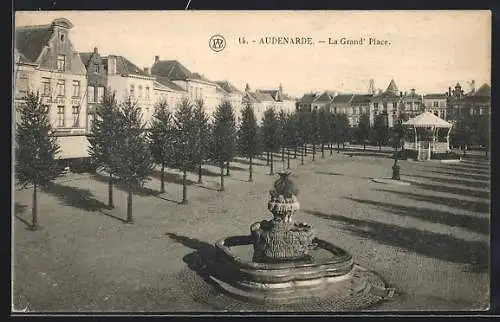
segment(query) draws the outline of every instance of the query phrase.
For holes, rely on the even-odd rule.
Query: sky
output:
[[[385,89],[393,78],[401,92],[415,88],[418,93],[442,93],[458,82],[468,91],[470,80],[475,80],[476,89],[483,83],[490,84],[491,58],[491,13],[487,11],[446,11],[218,11],[50,11],[16,12],[15,26],[47,24],[56,18],[66,17],[74,24],[69,37],[76,51],[89,53],[96,46],[103,55],[113,54],[124,56],[141,68],[152,66],[156,54],[163,60],[176,59],[193,72],[197,72],[212,80],[227,80],[243,91],[247,82],[251,89],[277,88],[281,83],[286,94],[298,97],[307,92],[329,90],[347,93],[368,91],[369,79],[374,79],[376,88]],[[261,37],[310,37],[314,45],[271,45],[259,44]],[[217,53],[209,48],[209,39],[214,34],[222,35],[226,41],[225,49]],[[363,45],[328,44],[342,38],[357,40],[364,38]],[[387,41],[387,45],[367,45],[369,38]],[[241,45],[238,40],[242,37],[249,43]]]

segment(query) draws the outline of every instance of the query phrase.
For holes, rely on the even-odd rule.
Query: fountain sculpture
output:
[[[250,228],[250,235],[227,237],[216,242],[216,271],[209,277],[228,293],[246,301],[277,304],[301,303],[312,298],[334,298],[340,294],[351,296],[367,290],[370,286],[368,279],[360,278],[352,257],[347,251],[317,237],[314,229],[308,224],[295,222],[292,217],[299,209],[298,190],[290,176],[291,172],[280,172],[280,177],[274,184],[274,189],[270,191],[270,199],[268,209],[274,218],[254,223]],[[251,257],[238,253],[237,249],[246,249],[246,253],[254,252]],[[385,285],[381,281],[378,285]]]

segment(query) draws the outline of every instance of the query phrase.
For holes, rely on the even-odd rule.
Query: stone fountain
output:
[[[293,217],[300,208],[298,197],[298,190],[288,171],[279,172],[280,177],[274,184],[274,189],[270,191],[270,199],[267,206],[274,218],[254,223],[250,227],[250,235],[227,237],[216,242],[215,265],[210,278],[227,293],[247,302],[273,304],[303,303],[311,299],[328,298],[333,301],[356,302],[352,297],[366,292],[373,285],[377,284],[380,290],[386,286],[378,277],[362,278],[363,270],[355,265],[351,255],[345,250],[317,237],[314,229],[306,223],[294,222]]]

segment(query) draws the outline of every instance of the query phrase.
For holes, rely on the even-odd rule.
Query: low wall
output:
[[[83,135],[77,136],[58,136],[57,139],[58,143],[60,146],[60,153],[56,156],[62,159],[78,158],[82,158],[89,157],[88,149],[89,143],[87,137]]]

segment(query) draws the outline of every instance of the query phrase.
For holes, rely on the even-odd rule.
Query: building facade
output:
[[[261,123],[265,111],[270,108],[274,108],[277,114],[282,111],[288,114],[293,112],[296,108],[297,103],[296,100],[283,93],[283,89],[281,85],[276,89],[266,90],[258,89],[254,91],[251,91],[250,87],[247,83],[243,97],[243,105],[248,103],[252,105],[254,109],[254,113],[259,124]]]
[[[391,80],[389,85],[385,92],[379,93],[373,97],[373,112],[374,118],[379,114],[383,113],[387,113],[387,123],[389,127],[393,127],[399,115],[399,109],[398,109],[401,98],[401,96],[394,80]]]
[[[428,111],[441,118],[446,120],[450,120],[450,115],[447,114],[448,110],[447,106],[448,96],[446,93],[431,93],[423,95],[423,103],[425,111]]]
[[[227,81],[216,81],[217,87],[218,96],[219,104],[225,101],[229,102],[233,108],[236,116],[240,117],[243,105],[243,93],[237,88],[232,84],[226,80]]]
[[[333,99],[337,94],[337,93],[329,91],[326,91],[319,95],[312,101],[311,106],[312,109],[324,109],[328,111],[330,111],[331,104]]]
[[[417,93],[413,87],[408,94],[405,92],[402,96],[400,103],[399,109],[399,113],[406,115],[407,118],[411,118],[416,116],[424,112],[424,104],[422,95]]]
[[[189,99],[193,103],[198,100],[203,100],[207,113],[212,114],[219,103],[219,94],[217,90],[218,85],[214,82],[209,80],[202,75],[197,73],[193,73],[179,62],[175,60],[160,60],[160,56],[155,56],[155,61],[151,68],[151,74],[156,77],[163,77],[174,83],[186,91]]]
[[[319,95],[316,93],[307,93],[309,94],[304,94],[296,103],[296,110],[299,111],[311,111],[312,109],[312,105],[314,101]]]
[[[69,36],[73,25],[68,19],[60,18],[47,25],[27,26],[15,28],[15,49],[14,108],[24,103],[23,98],[28,90],[38,91],[41,97],[41,103],[48,107],[50,119],[55,131],[60,148],[59,159],[71,159],[88,157],[88,141],[86,135],[87,123],[86,119],[87,111],[87,102],[85,97],[87,85],[87,71],[79,55],[74,49]]]
[[[374,118],[373,117],[373,94],[355,94],[350,103],[351,107],[351,111],[348,115],[349,122],[351,126],[358,126],[359,122],[362,115],[368,115],[370,120],[370,125],[373,125]]]

